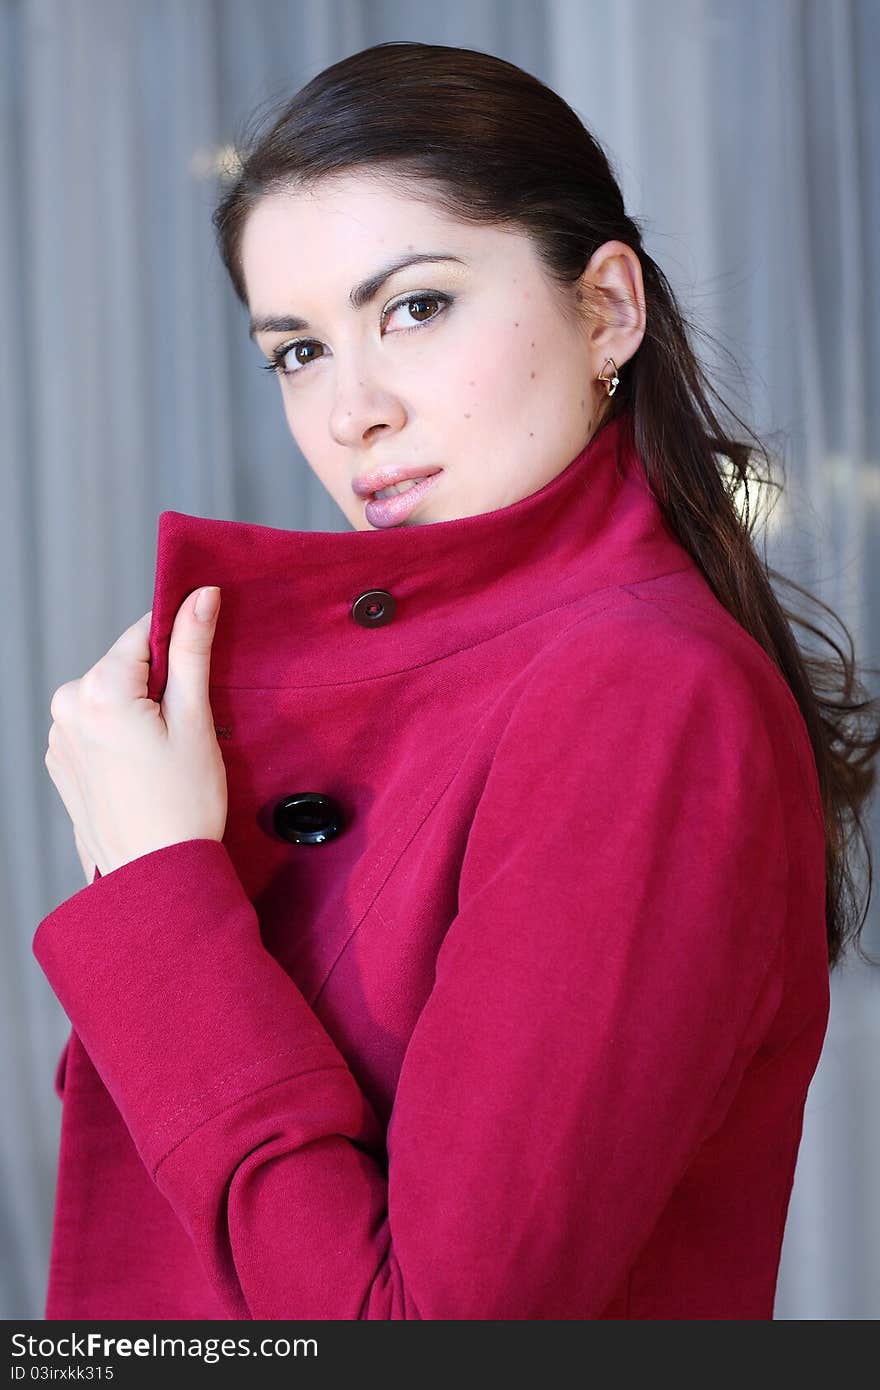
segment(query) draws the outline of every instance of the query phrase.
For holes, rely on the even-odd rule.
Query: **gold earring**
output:
[[[605,360],[602,370],[598,375],[597,379],[606,382],[606,393],[609,397],[613,395],[619,383],[618,370],[613,358],[610,357]],[[606,366],[610,361],[612,368],[612,373],[611,378],[603,374]]]

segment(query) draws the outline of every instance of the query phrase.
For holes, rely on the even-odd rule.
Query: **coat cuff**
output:
[[[34,954],[122,1116],[152,1177],[166,1155],[203,1123],[243,1097],[281,1081],[332,1068],[343,1091],[354,1085],[347,1063],[294,982],[262,943],[257,915],[222,841],[204,838],[178,842],[135,858],[74,894],[40,921],[33,940]]]

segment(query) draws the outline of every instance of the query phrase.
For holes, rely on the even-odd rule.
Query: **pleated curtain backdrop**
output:
[[[345,530],[348,524],[310,473],[287,432],[275,378],[264,372],[214,248],[210,218],[239,123],[258,106],[280,100],[329,63],[380,40],[405,39],[477,48],[514,61],[547,82],[572,104],[611,156],[628,208],[706,342],[696,342],[720,392],[784,457],[788,487],[767,531],[770,563],[829,602],[851,628],[861,660],[878,665],[880,641],[878,330],[880,323],[880,6],[876,0],[445,0],[444,5],[401,0],[0,0],[0,561],[3,571],[1,865],[5,928],[0,993],[4,1125],[0,1131],[0,1317],[42,1318],[61,1110],[51,1079],[69,1026],[30,951],[36,923],[84,884],[69,820],[43,764],[52,691],[82,674],[151,604],[157,516],[164,509],[302,529]],[[880,1315],[880,973],[854,961],[833,979],[830,1031],[810,1094],[783,1252],[775,1317],[786,1319],[871,1319]],[[876,900],[863,939],[880,956]],[[877,807],[869,823],[876,854]]]

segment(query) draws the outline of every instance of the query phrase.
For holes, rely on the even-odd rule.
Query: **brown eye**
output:
[[[410,312],[412,313],[414,306],[418,312],[419,306],[431,305],[432,304],[437,305],[438,300],[427,297],[407,301]],[[425,320],[416,320],[420,322]]]
[[[272,360],[268,363],[260,364],[264,370],[270,370],[283,377],[291,377],[299,374],[313,362],[319,360],[325,345],[316,340],[303,339],[281,344],[272,352]],[[404,333],[417,331],[440,316],[453,303],[453,296],[437,292],[423,292],[409,295],[384,310],[382,316],[383,326],[392,315],[401,309],[414,310],[418,314],[425,314],[402,328]],[[316,355],[313,349],[322,348],[320,356]],[[290,358],[293,364],[285,365]]]
[[[406,332],[418,329],[421,324],[430,322],[437,317],[452,302],[451,297],[437,293],[422,293],[410,295],[404,299],[386,309],[383,315],[383,322],[400,309],[406,309],[411,315],[414,308],[417,313],[425,313],[425,306],[440,306],[433,312],[429,312],[426,317],[416,318],[414,322],[404,326],[402,331]]]
[[[310,356],[304,354],[313,353],[315,349],[323,347],[321,343],[314,340],[300,340],[294,343],[281,345],[274,354],[270,368],[276,371],[281,375],[293,375],[318,358],[314,355]],[[297,365],[293,367],[284,364],[291,356]]]

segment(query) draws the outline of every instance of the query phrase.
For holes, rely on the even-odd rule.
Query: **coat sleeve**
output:
[[[701,1143],[720,1123],[779,1002],[787,881],[786,840],[772,748],[756,693],[742,667],[716,649],[677,651],[644,631],[637,646],[616,644],[610,625],[607,641],[588,643],[582,630],[526,681],[498,744],[469,835],[461,872],[458,908],[437,956],[435,982],[408,1042],[386,1136],[345,1060],[293,981],[261,943],[258,920],[223,843],[187,840],[144,855],[82,889],[42,920],[33,950],[117,1106],[147,1169],[183,1224],[232,1318],[519,1319],[600,1317]]]

